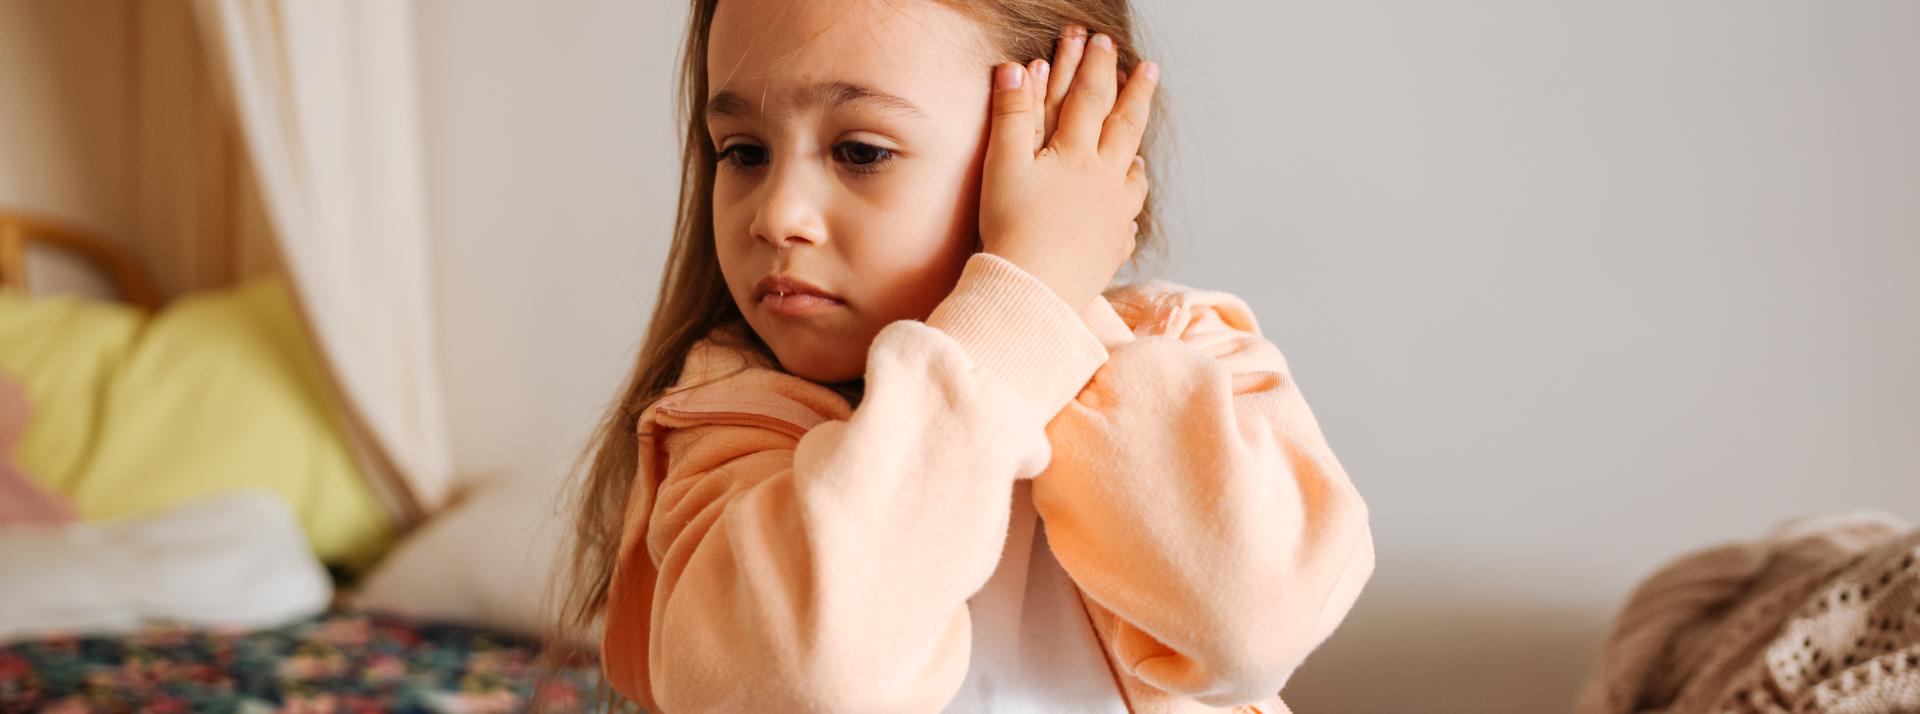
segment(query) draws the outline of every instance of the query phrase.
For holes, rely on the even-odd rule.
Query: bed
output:
[[[242,626],[142,617],[137,627],[58,629],[8,636],[0,626],[0,713],[116,711],[181,712],[414,712],[579,711],[590,709],[604,691],[589,647],[546,648],[524,628],[515,629],[369,608],[354,600],[356,582],[392,549],[401,534],[366,517],[340,517],[340,481],[354,476],[343,468],[285,483],[268,482],[286,469],[259,468],[257,463],[225,464],[237,479],[258,478],[254,494],[288,501],[286,537],[299,550],[281,563],[291,572],[310,571],[317,593],[296,611],[283,608],[270,625]],[[22,296],[58,294],[59,286],[36,284],[37,266],[81,263],[112,296],[58,298],[111,311],[106,299],[143,316],[173,309],[158,299],[139,266],[106,241],[53,222],[0,211],[0,290],[8,291],[0,310],[20,310]],[[123,506],[109,499],[152,485],[131,481],[99,487],[56,479],[42,479],[57,496],[71,497],[76,506],[50,522],[0,521],[0,535],[47,534],[104,523],[124,524],[123,533],[177,511],[94,512]],[[47,564],[20,557],[17,537],[13,551],[0,548],[0,567],[16,584],[40,577],[32,569]],[[300,468],[310,468],[329,447],[322,435],[284,450],[299,454]],[[160,329],[143,322],[122,331],[143,345],[159,338]],[[177,489],[155,493],[204,508],[219,501]],[[247,484],[231,480],[194,486],[207,494]],[[235,584],[274,569],[233,568]],[[0,602],[0,619],[26,612],[18,601]],[[285,409],[254,421],[311,413]],[[221,379],[234,379],[231,364],[220,363]],[[14,466],[9,449],[0,451],[0,465]],[[40,361],[82,362],[56,353]],[[148,480],[167,471],[157,468],[137,475]],[[112,425],[111,415],[82,415]],[[355,507],[369,514],[379,510],[369,502]],[[182,339],[206,341],[205,329]],[[58,405],[41,403],[40,412],[53,412]],[[267,595],[286,598],[285,586]],[[115,321],[142,320],[119,313]]]
[[[149,712],[438,712],[583,711],[595,695],[596,670],[590,661],[546,663],[536,641],[490,629],[332,608],[322,615],[277,627],[247,631],[160,625],[127,636],[50,636],[0,646],[0,712],[144,711]]]

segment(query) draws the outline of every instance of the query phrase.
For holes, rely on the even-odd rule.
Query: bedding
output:
[[[79,522],[0,525],[0,643],[53,631],[107,634],[128,632],[153,619],[209,625],[265,627],[320,613],[332,597],[332,583],[320,562],[312,555],[293,515],[278,496],[260,489],[248,489],[194,501],[163,513]]]
[[[544,601],[547,585],[563,575],[563,545],[569,541],[570,514],[563,510],[557,496],[562,485],[555,479],[519,478],[484,482],[475,486],[448,510],[442,512],[404,539],[363,578],[351,595],[354,606],[373,611],[483,624],[528,635],[550,631],[554,623],[553,610]],[[597,632],[576,634],[589,638],[574,644],[591,647],[599,642]]]
[[[1912,714],[1920,711],[1920,527],[1881,511],[1869,510],[1791,519],[1761,537],[1702,549],[1669,562],[1637,586],[1619,615],[1575,703],[1578,714],[1652,714],[1706,712],[1729,714]]]
[[[120,637],[52,636],[0,646],[0,713],[109,711],[180,712],[584,712],[595,699],[598,665],[584,657],[548,666],[533,640],[489,629],[337,609],[281,627],[249,631],[213,630],[165,624]]]
[[[248,487],[267,488],[282,497],[296,514],[316,556],[356,573],[370,565],[391,542],[391,527],[355,459],[328,399],[323,371],[304,333],[288,284],[278,276],[262,276],[235,286],[182,296],[152,315],[124,305],[63,297],[32,298],[0,290],[0,369],[24,387],[33,413],[17,448],[17,464],[49,491],[69,501],[84,520],[155,513],[197,499]]]
[[[16,460],[21,468],[36,475],[43,485],[57,492],[82,469],[99,414],[98,390],[107,382],[117,362],[132,349],[143,319],[138,309],[115,303],[67,298],[31,298],[0,289],[0,367],[24,390],[32,415],[17,444]]]
[[[48,491],[19,467],[15,456],[16,448],[25,428],[31,410],[24,388],[0,370],[0,529],[11,524],[68,522],[78,519],[70,503]]]

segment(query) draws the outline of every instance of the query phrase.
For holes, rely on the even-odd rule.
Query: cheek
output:
[[[887,180],[884,194],[871,197],[871,208],[886,213],[894,235],[909,237],[914,253],[923,254],[949,252],[950,244],[958,238],[971,236],[977,229],[980,181],[985,153],[963,149],[938,156],[923,157],[910,173]]]
[[[754,259],[753,243],[749,230],[752,214],[738,205],[717,201],[712,205],[713,215],[713,243],[722,274],[731,291],[737,295],[742,292],[740,281],[755,275],[751,263]]]
[[[978,168],[965,157],[952,157],[947,164],[926,176],[918,177],[882,198],[887,208],[870,214],[860,224],[859,250],[848,252],[849,266],[872,286],[868,304],[886,306],[890,319],[921,319],[949,293],[977,240]]]

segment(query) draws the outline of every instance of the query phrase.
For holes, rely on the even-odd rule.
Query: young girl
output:
[[[688,125],[680,215],[658,304],[631,380],[605,422],[582,494],[568,619],[578,628],[600,619],[605,673],[614,690],[652,712],[1286,712],[1277,692],[1342,619],[1374,568],[1367,508],[1331,452],[1281,355],[1237,297],[1157,281],[1105,290],[1145,234],[1147,178],[1140,154],[1159,68],[1135,55],[1126,0],[694,0],[681,83]]]

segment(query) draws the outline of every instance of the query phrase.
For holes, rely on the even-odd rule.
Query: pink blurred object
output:
[[[30,409],[24,388],[8,374],[0,371],[0,526],[22,523],[57,523],[77,521],[77,513],[69,502],[45,490],[30,478],[14,461],[15,448],[26,429]]]

